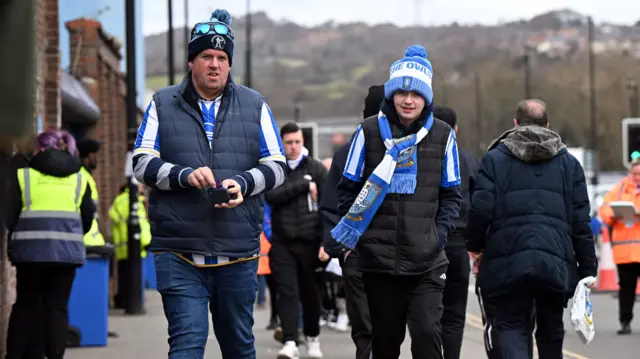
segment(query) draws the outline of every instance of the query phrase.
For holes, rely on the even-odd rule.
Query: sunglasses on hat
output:
[[[224,36],[228,36],[233,41],[235,36],[232,29],[227,25],[223,23],[219,22],[204,22],[196,24],[191,34],[191,41],[204,35],[215,34]]]

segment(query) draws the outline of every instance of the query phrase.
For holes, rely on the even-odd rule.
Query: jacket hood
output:
[[[42,173],[57,177],[65,177],[75,173],[79,172],[81,168],[81,164],[79,159],[64,151],[49,149],[35,155],[30,162],[28,166]]]
[[[505,132],[497,139],[493,143],[489,148],[489,150],[496,148],[499,144],[503,144],[513,156],[525,162],[534,162],[548,160],[554,157],[567,148],[562,142],[560,135],[553,131],[545,127],[533,125],[526,126],[517,126],[510,130]]]

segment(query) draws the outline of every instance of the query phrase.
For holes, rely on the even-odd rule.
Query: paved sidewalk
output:
[[[86,348],[68,349],[65,358],[70,359],[142,359],[151,358],[156,359],[167,358],[168,345],[167,340],[167,326],[162,308],[160,296],[156,291],[147,291],[146,306],[147,314],[143,316],[126,316],[122,314],[113,314],[110,318],[110,330],[118,333],[120,338],[110,338],[108,347],[98,348]],[[355,355],[355,348],[348,333],[340,333],[326,329],[321,333],[321,340],[324,357],[328,359],[352,359]],[[273,332],[265,330],[268,318],[268,310],[256,310],[255,337],[256,335],[257,359],[275,359],[280,344],[271,339]],[[485,358],[481,327],[474,319],[470,319],[466,331],[462,359],[474,359]],[[220,359],[221,355],[212,329],[211,328],[205,359]],[[401,359],[411,358],[409,336],[407,335],[402,351]],[[305,359],[305,349],[301,348],[301,357]]]

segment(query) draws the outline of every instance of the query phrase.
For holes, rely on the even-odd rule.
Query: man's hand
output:
[[[473,262],[473,266],[472,271],[475,277],[476,276],[477,276],[479,269],[479,265],[482,258],[482,253],[480,253],[468,252],[469,255]]]
[[[479,261],[481,259],[482,255],[482,253],[468,252],[468,253],[470,257],[473,261]]]
[[[327,262],[329,259],[330,261],[330,256],[326,253],[323,246],[321,246],[319,250],[318,259],[322,262]]]
[[[231,195],[235,194],[236,198],[235,199],[231,199],[228,203],[218,204],[215,205],[216,208],[236,208],[239,204],[243,203],[243,198],[240,185],[233,179],[227,179],[221,182],[222,186],[227,189],[228,193]]]
[[[200,167],[192,172],[189,176],[188,179],[189,184],[194,187],[200,189],[211,187],[212,188],[216,188],[215,180],[212,172],[209,167]]]
[[[317,186],[315,182],[309,182],[309,192],[313,201],[317,201],[318,197],[318,191]]]
[[[347,252],[346,250],[343,257],[343,261],[347,261],[346,260],[351,252],[351,250],[347,250]]]

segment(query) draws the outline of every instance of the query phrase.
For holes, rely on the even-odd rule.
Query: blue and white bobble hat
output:
[[[410,45],[407,49],[403,58],[393,63],[390,69],[390,79],[384,84],[385,96],[387,99],[391,99],[395,93],[400,90],[416,92],[424,97],[427,104],[431,104],[433,100],[433,94],[432,83],[433,73],[432,66],[427,57],[427,52],[423,46],[419,45]]]

